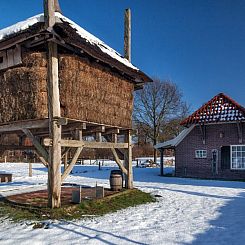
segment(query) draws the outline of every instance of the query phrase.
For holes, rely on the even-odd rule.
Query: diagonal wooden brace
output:
[[[48,152],[46,150],[33,135],[29,129],[25,129],[26,128],[22,129],[22,130],[25,134],[32,142],[34,146],[36,149],[38,155],[43,164],[47,167],[48,165]]]
[[[69,165],[65,170],[61,177],[61,183],[63,182],[70,173],[72,170],[75,164],[76,163],[79,156],[82,151],[83,147],[78,147],[72,159],[72,160]]]
[[[118,156],[116,151],[115,148],[111,148],[111,150],[113,154],[115,160],[118,165],[122,171],[123,173],[127,175],[128,173],[127,169],[124,167],[121,161]]]

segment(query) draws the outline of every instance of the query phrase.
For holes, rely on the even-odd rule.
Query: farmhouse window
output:
[[[245,145],[232,145],[231,148],[231,169],[245,169]]]
[[[195,153],[195,157],[198,158],[207,158],[207,150],[196,150]]]

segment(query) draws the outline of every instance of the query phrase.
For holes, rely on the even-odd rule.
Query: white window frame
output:
[[[207,157],[207,150],[199,149],[197,150],[195,150],[195,158],[202,159],[206,159]],[[198,153],[201,153],[201,155],[198,155]]]
[[[233,170],[245,170],[245,165],[245,161],[244,160],[244,164],[243,163],[243,159],[241,164],[244,165],[244,166],[244,167],[239,168],[237,167],[233,167],[232,162],[232,161],[234,157],[232,156],[233,150],[232,148],[235,147],[245,147],[245,145],[231,145],[230,148],[230,168]],[[236,158],[238,158],[237,155],[238,152],[242,154],[242,156],[238,157],[242,159],[244,158],[243,155],[243,151],[245,154],[245,151],[241,150],[242,151],[237,151],[236,149],[235,153],[236,151]]]

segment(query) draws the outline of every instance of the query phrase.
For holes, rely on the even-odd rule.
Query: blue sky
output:
[[[64,15],[68,17],[121,53],[123,53],[123,17],[124,9],[130,7],[132,11],[132,62],[150,76],[162,79],[170,79],[176,83],[182,91],[185,99],[191,106],[192,110],[196,109],[219,92],[227,93],[245,107],[245,6],[245,1],[235,0],[71,0],[59,0]],[[42,0],[23,0],[19,1],[13,0],[0,0],[0,29],[15,23],[38,13],[42,12]]]

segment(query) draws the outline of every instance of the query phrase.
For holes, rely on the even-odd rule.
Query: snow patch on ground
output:
[[[1,220],[0,229],[0,244],[13,244],[17,242],[21,244],[57,244],[57,240],[62,244],[177,244],[241,244],[245,237],[245,182],[216,181],[208,180],[185,179],[159,176],[159,168],[134,168],[135,186],[144,191],[162,196],[158,198],[158,202],[130,208],[100,217],[69,222],[63,221],[46,221],[50,223],[49,229],[33,229],[31,225],[26,222],[14,224],[7,220]],[[45,185],[47,180],[47,170],[39,164],[33,164],[33,177],[28,177],[28,164],[9,163],[0,165],[0,169],[14,174],[13,183],[0,183],[0,195],[3,195],[4,191],[15,185],[20,189],[33,186]],[[68,177],[67,182],[77,183],[85,185],[93,185],[97,183],[108,187],[110,171],[115,167],[106,165],[99,171],[97,166],[88,166],[76,165],[72,175]]]

